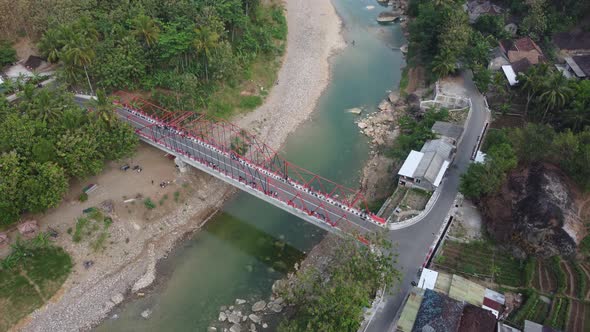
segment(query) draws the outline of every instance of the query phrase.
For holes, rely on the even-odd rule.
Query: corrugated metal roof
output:
[[[453,150],[453,146],[445,140],[441,139],[435,139],[426,142],[420,151],[424,153],[429,152],[435,152],[443,158],[448,160],[452,154]]]
[[[414,332],[433,331],[457,331],[460,323],[464,305],[464,303],[453,299],[443,294],[428,289],[424,291],[424,296],[416,317],[412,331]]]
[[[463,131],[463,127],[447,122],[440,121],[436,121],[434,125],[433,125],[431,129],[432,131],[433,132],[442,136],[453,138],[453,139],[458,140],[460,137]]]
[[[416,319],[424,294],[424,290],[416,287],[414,287],[410,292],[406,303],[403,309],[398,322],[397,331],[408,332],[412,331],[412,328]]]
[[[465,301],[476,306],[481,307],[483,303],[484,295],[485,291],[485,287],[482,286],[469,280],[457,275],[453,275],[451,285],[449,292],[449,296],[454,299],[461,301]]]
[[[398,173],[400,175],[410,177],[414,177],[414,172],[415,174],[416,169],[423,158],[424,154],[424,153],[412,150],[404,162]]]
[[[505,296],[502,294],[490,289],[485,289],[484,296],[484,297],[494,301],[501,305],[504,305],[505,303]]]
[[[516,75],[511,65],[504,65],[503,64],[502,69],[511,87],[517,84],[518,82],[517,78],[516,80]]]
[[[572,57],[565,57],[564,59],[569,66],[573,71],[577,77],[581,78],[586,77],[586,75],[574,60]]]
[[[452,276],[446,273],[440,272],[439,271],[434,291],[435,290],[444,294],[448,294],[450,290],[452,280]]]
[[[444,161],[444,162],[441,168],[440,169],[438,174],[434,182],[433,183],[434,186],[437,187],[439,186],[447,169],[448,169],[449,163],[448,161]]]
[[[438,275],[438,273],[439,272],[425,268],[422,271],[419,282],[418,283],[418,287],[422,288],[423,289],[434,289]]]

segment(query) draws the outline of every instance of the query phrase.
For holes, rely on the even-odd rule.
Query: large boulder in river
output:
[[[262,300],[253,304],[252,309],[253,312],[258,312],[264,310],[266,306],[266,302]]]
[[[557,168],[550,165],[537,163],[527,168],[516,170],[510,173],[507,180],[502,187],[500,193],[483,199],[480,204],[486,220],[486,226],[489,233],[500,242],[522,250],[529,254],[546,257],[558,254],[572,257],[576,252],[577,246],[587,233],[578,213],[578,208],[576,204],[575,185]]]

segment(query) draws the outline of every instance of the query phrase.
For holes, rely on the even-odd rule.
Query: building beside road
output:
[[[425,142],[420,151],[411,150],[398,173],[399,177],[399,183],[401,186],[414,187],[429,191],[434,191],[440,184],[453,158],[456,151],[456,146],[460,140],[463,132],[463,127],[446,122],[437,121],[431,129],[439,138]]]
[[[398,324],[397,331],[404,332],[415,332],[424,331],[441,332],[456,331],[461,332],[466,331],[496,332],[498,320],[504,317],[505,297],[501,294],[462,277],[458,275],[453,275],[424,268],[416,288],[411,290],[403,309]]]

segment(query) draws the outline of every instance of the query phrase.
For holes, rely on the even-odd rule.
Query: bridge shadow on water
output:
[[[244,252],[262,262],[276,271],[285,274],[293,270],[294,264],[304,258],[305,254],[293,246],[282,240],[268,233],[261,230],[249,223],[226,212],[222,212],[216,217],[214,221],[210,222],[205,226],[204,231],[227,244],[229,244],[238,251]]]

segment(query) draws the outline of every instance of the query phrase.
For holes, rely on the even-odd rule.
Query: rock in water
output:
[[[264,323],[263,322],[262,326],[264,329],[268,328],[268,324]]]
[[[262,300],[257,302],[252,306],[252,311],[254,312],[258,312],[264,310],[266,306],[266,302]]]
[[[215,332],[218,330],[216,329],[218,328],[214,327],[210,326],[212,327],[208,327],[207,332]]]
[[[219,315],[218,320],[222,322],[225,322],[223,321],[227,320],[227,316],[225,312],[220,312]]]
[[[230,327],[230,332],[241,332],[241,325],[239,324],[235,324]]]
[[[352,108],[348,110],[348,112],[356,115],[360,115],[362,113],[362,109],[360,108]]]
[[[152,312],[152,310],[151,309],[147,309],[145,310],[141,313],[141,317],[145,318],[143,319],[148,319],[150,316]]]
[[[359,128],[362,129],[366,129],[368,126],[368,124],[364,122],[359,122],[358,125]]]
[[[235,302],[236,305],[242,305],[242,304],[246,303],[246,300],[240,299],[236,299]]]
[[[566,256],[573,256],[580,241],[586,236],[587,232],[578,214],[578,208],[575,203],[574,191],[569,189],[575,185],[557,168],[551,165],[536,163],[527,168],[512,171],[502,187],[499,193],[483,199],[480,205],[485,218],[488,231],[493,237],[504,244],[522,249],[527,253],[547,257],[560,254]]]
[[[389,101],[393,104],[397,103],[399,100],[399,92],[397,91],[393,91],[389,93],[388,97]]]
[[[256,325],[252,323],[251,322],[249,331],[251,332],[255,332],[257,331],[256,326]]]
[[[124,299],[124,298],[123,294],[119,293],[116,294],[111,297],[111,301],[115,304],[120,304]]]
[[[258,315],[254,314],[251,314],[248,316],[249,318],[253,323],[260,324],[261,320],[261,319]]]
[[[273,303],[269,303],[268,308],[272,311],[276,313],[280,313],[283,309],[283,307],[282,305],[275,302],[271,302]]]
[[[229,316],[228,314],[228,321],[235,324],[240,323],[241,319],[237,314],[233,313],[232,312]]]

